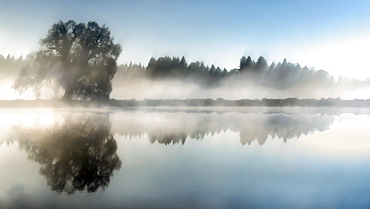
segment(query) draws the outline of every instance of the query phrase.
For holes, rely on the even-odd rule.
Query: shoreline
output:
[[[206,98],[208,99],[156,99],[134,100],[135,99],[127,100],[120,100],[112,99],[100,102],[96,101],[72,100],[69,101],[57,99],[59,100],[0,100],[0,108],[67,108],[71,107],[88,108],[124,108],[147,107],[330,107],[353,108],[370,108],[370,99],[365,100],[361,99],[347,100],[327,98],[329,99],[299,99],[295,98],[275,99],[258,99],[254,100],[250,99],[228,100],[219,98],[217,99],[212,99]]]

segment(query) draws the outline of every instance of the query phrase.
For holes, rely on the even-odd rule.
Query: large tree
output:
[[[112,90],[112,86],[111,82],[117,70],[117,66],[116,62],[121,52],[121,45],[113,43],[109,28],[104,25],[100,27],[96,22],[92,21],[86,23],[76,23],[73,19],[66,22],[60,21],[52,26],[45,38],[40,41],[41,49],[28,58],[34,62],[23,70],[14,84],[14,88],[21,92],[29,88],[40,89],[40,83],[46,80],[54,80],[61,87],[65,90],[63,99],[80,99],[103,100],[109,99],[109,96]]]

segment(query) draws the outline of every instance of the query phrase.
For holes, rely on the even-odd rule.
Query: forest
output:
[[[167,56],[156,59],[152,57],[146,67],[140,64],[119,65],[116,77],[117,81],[134,78],[142,78],[158,80],[168,80],[172,79],[187,82],[191,82],[206,87],[218,87],[230,81],[246,82],[253,83],[271,88],[282,90],[293,88],[297,86],[312,83],[329,86],[335,85],[334,78],[329,75],[326,71],[311,69],[307,67],[301,67],[298,63],[294,64],[289,62],[285,59],[277,64],[273,63],[270,66],[263,56],[260,56],[256,62],[249,55],[246,59],[244,55],[240,60],[239,68],[235,69],[222,69],[213,65],[209,66],[200,61],[192,62],[188,64],[185,57],[180,58]]]

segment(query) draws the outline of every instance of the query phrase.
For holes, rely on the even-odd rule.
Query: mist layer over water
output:
[[[111,96],[111,97],[117,99],[135,99],[139,100],[148,99],[183,99],[206,98],[216,99],[221,98],[232,100],[244,99],[245,98],[252,99],[275,98],[290,98],[294,97],[299,98],[316,98],[314,99],[329,98],[356,99],[368,99],[369,97],[367,93],[369,91],[370,87],[364,84],[359,85],[347,84],[338,84],[335,86],[318,86],[314,84],[308,85],[298,86],[294,88],[283,90],[279,90],[250,83],[245,83],[233,81],[231,80],[219,86],[213,87],[205,87],[194,83],[175,80],[166,80],[162,81],[145,79],[130,79],[123,82],[113,82],[114,87]]]

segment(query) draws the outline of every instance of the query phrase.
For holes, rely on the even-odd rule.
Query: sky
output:
[[[325,70],[336,77],[342,76],[361,79],[370,78],[370,68],[368,63],[370,52],[370,1],[366,0],[349,1],[337,0],[314,1],[310,0],[239,0],[202,0],[173,1],[167,0],[108,0],[104,1],[90,0],[69,0],[61,1],[29,0],[25,1],[15,0],[0,0],[0,54],[6,55],[23,56],[39,48],[39,40],[45,36],[52,25],[60,20],[64,21],[73,20],[77,22],[87,22],[92,19],[100,24],[106,24],[110,29],[115,42],[122,44],[123,51],[118,61],[119,65],[129,62],[147,64],[151,57],[157,58],[165,55],[178,57],[185,56],[188,62],[195,61],[203,61],[208,65],[212,64],[228,69],[237,68],[241,57],[250,55],[253,59],[257,60],[259,56],[265,57],[269,63],[282,61],[285,57],[290,62],[297,63],[301,65]]]

